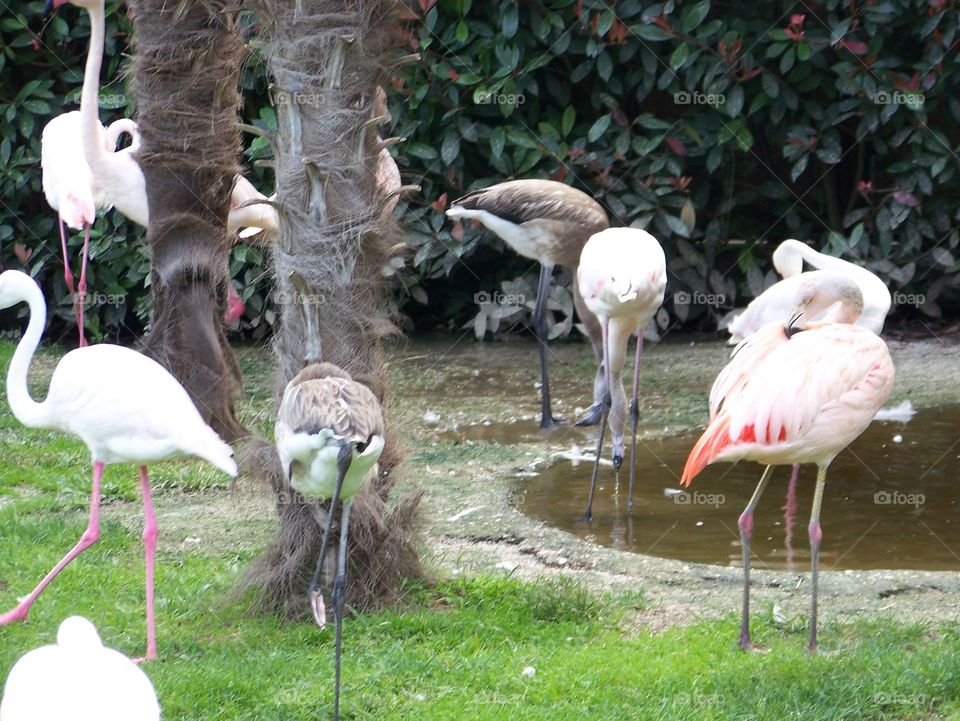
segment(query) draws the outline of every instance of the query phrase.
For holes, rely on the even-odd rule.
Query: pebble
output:
[[[439,414],[433,411],[428,411],[423,414],[422,419],[425,424],[430,425],[436,425],[440,423],[441,417]]]
[[[898,434],[893,437],[893,442],[898,444],[902,443],[903,439],[902,435]]]

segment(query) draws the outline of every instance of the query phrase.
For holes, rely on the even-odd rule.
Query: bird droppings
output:
[[[507,571],[508,572],[513,572],[520,565],[513,561],[502,561],[496,564],[495,568]]]
[[[422,420],[426,425],[431,426],[435,426],[440,424],[441,420],[441,415],[433,411],[426,411],[422,416]]]
[[[893,442],[898,444],[902,443],[903,439],[902,435],[898,434],[893,436],[892,440]]]
[[[535,668],[531,666],[528,666],[523,669],[521,673],[521,677],[527,678],[531,678],[535,676],[536,672]]]

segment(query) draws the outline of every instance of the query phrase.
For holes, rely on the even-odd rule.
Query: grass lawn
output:
[[[343,719],[876,719],[960,718],[960,630],[955,626],[906,626],[878,620],[822,627],[820,653],[812,657],[805,652],[806,628],[800,623],[779,627],[757,614],[754,638],[769,650],[747,655],[736,651],[737,618],[706,621],[653,634],[631,622],[644,594],[600,593],[569,582],[524,583],[503,575],[444,579],[432,588],[411,585],[401,608],[349,619],[345,626]],[[236,547],[164,547],[158,557],[157,587],[160,660],[145,667],[157,687],[165,719],[282,721],[327,718],[332,697],[332,635],[307,624],[284,624],[274,619],[252,618],[225,597],[257,548],[244,543]],[[85,449],[77,441],[19,427],[0,393],[0,608],[12,607],[79,537],[85,522],[90,473]],[[112,518],[103,525],[101,541],[67,569],[38,601],[28,623],[0,629],[0,672],[4,677],[19,654],[52,640],[61,619],[78,612],[96,623],[107,643],[133,656],[144,649],[142,546],[136,533]],[[169,464],[158,475],[156,504],[161,508],[196,490],[221,488],[225,479],[198,464]],[[107,470],[106,504],[138,500],[135,468]],[[244,364],[251,384],[260,389],[271,386],[262,365]],[[13,345],[0,342],[0,367],[6,368]]]

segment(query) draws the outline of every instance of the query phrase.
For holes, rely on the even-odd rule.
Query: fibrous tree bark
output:
[[[224,335],[222,320],[227,288],[229,243],[226,232],[230,193],[241,146],[237,118],[239,105],[238,78],[244,50],[233,5],[223,0],[130,0],[134,21],[136,52],[132,70],[142,144],[137,157],[145,177],[149,211],[148,239],[152,264],[151,278],[152,322],[142,349],[169,369],[187,389],[204,419],[229,442],[247,434],[236,419],[233,402],[240,375],[238,365]]]
[[[281,231],[274,253],[279,318],[274,343],[278,363],[277,400],[290,379],[303,368],[310,351],[307,316],[316,317],[320,358],[338,366],[369,386],[385,405],[387,380],[380,339],[396,330],[387,317],[387,286],[383,270],[388,263],[395,227],[381,212],[389,198],[374,180],[377,157],[383,147],[378,130],[388,118],[377,113],[383,105],[377,99],[396,54],[391,47],[390,31],[395,25],[393,0],[261,0],[259,5],[264,55],[272,79],[278,129],[274,139],[277,202]],[[411,529],[419,498],[416,494],[398,503],[389,500],[401,452],[387,415],[386,443],[377,480],[354,500],[351,519],[348,601],[354,608],[365,608],[394,597],[403,578],[420,572],[411,541]],[[271,450],[263,448],[258,460],[276,492],[280,530],[270,550],[253,566],[246,583],[257,587],[259,600],[267,609],[298,617],[306,611],[306,588],[315,566],[326,509],[291,492]]]

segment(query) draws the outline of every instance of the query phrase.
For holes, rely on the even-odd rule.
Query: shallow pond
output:
[[[821,560],[823,568],[960,570],[960,405],[920,411],[909,423],[876,422],[833,462],[829,472],[821,517],[824,539]],[[516,504],[530,516],[597,543],[624,550],[699,563],[741,565],[741,551],[737,521],[763,471],[760,465],[748,462],[709,466],[683,494],[679,493],[679,474],[697,435],[684,435],[638,443],[636,496],[632,518],[626,514],[628,471],[626,462],[618,479],[610,466],[601,467],[591,524],[581,520],[590,482],[592,463],[562,461],[517,486]],[[806,529],[816,470],[810,465],[801,470],[793,514],[784,512],[790,468],[778,468],[759,504],[755,517],[752,548],[756,567],[806,570],[810,559]],[[482,432],[477,440],[507,442],[503,427]],[[525,437],[536,430],[518,427],[513,434]]]

